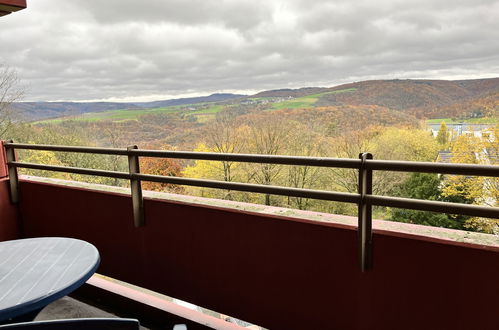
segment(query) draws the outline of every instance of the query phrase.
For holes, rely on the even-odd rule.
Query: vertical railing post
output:
[[[372,154],[368,153],[362,153],[358,156],[361,160],[361,165],[359,171],[359,179],[358,188],[360,196],[360,200],[358,206],[358,233],[359,255],[360,266],[362,273],[372,269],[372,205],[366,202],[365,196],[372,194],[372,170],[368,170],[366,167],[366,161],[373,158]]]
[[[133,174],[140,174],[139,157],[129,152],[128,155],[129,172],[131,176],[130,180],[133,211],[134,223],[135,227],[139,227],[144,225],[144,211],[141,181],[133,178]],[[135,145],[127,148],[127,152],[128,151],[139,148]]]
[[[10,147],[6,147],[6,155],[8,166],[9,179],[10,189],[10,198],[12,203],[18,203],[19,199],[19,185],[17,169],[15,166],[9,165],[10,162],[14,162],[16,160],[15,149]],[[13,140],[8,140],[7,143],[13,143]]]

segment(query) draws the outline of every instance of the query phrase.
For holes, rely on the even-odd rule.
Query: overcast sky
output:
[[[414,78],[457,79],[499,77],[499,0],[355,0],[140,0],[28,0],[28,9],[0,18],[0,62],[15,68],[27,89],[25,101],[74,100],[143,101],[222,92],[254,93],[261,90],[310,86],[332,86],[343,83],[371,79]]]

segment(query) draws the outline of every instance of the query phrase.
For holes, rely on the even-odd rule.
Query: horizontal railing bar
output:
[[[358,194],[335,192],[296,188],[241,183],[199,179],[193,179],[178,177],[162,176],[143,174],[130,174],[126,172],[122,172],[50,165],[18,162],[8,162],[8,165],[19,168],[23,168],[89,175],[115,178],[122,179],[136,179],[153,182],[222,189],[298,197],[342,202],[353,203],[358,203],[360,198]],[[499,218],[499,208],[473,205],[443,202],[384,196],[366,195],[365,197],[367,202],[374,205],[428,211],[492,218]]]
[[[130,179],[129,173],[125,172],[119,172],[103,170],[91,169],[72,167],[59,166],[51,165],[47,165],[31,163],[17,162],[8,162],[7,165],[19,168],[24,168],[40,170],[44,170],[69,173],[88,175],[92,175],[104,177],[108,177],[122,179]]]
[[[126,149],[114,148],[87,147],[75,146],[48,145],[44,145],[13,143],[6,143],[3,145],[7,148],[22,149],[35,150],[54,151],[67,152],[90,153],[96,154],[119,155],[125,155],[125,156],[129,154]]]
[[[190,152],[176,151],[154,150],[140,150],[142,149],[129,150],[114,148],[82,147],[54,145],[43,145],[12,143],[3,144],[8,148],[36,150],[88,153],[118,155],[128,155],[132,154],[137,156],[167,158],[202,160],[225,161],[230,161],[256,163],[269,163],[287,165],[348,168],[358,169],[360,165],[360,160],[354,159],[349,159],[318,157],[286,156],[255,154],[214,153],[202,152]]]
[[[275,155],[253,154],[218,153],[210,152],[193,152],[175,151],[153,150],[144,150],[138,149],[136,150],[131,150],[131,153],[139,156],[150,157],[157,157],[202,160],[227,161],[258,163],[265,163],[287,165],[314,166],[321,167],[333,167],[359,169],[361,161],[357,159],[348,159],[321,157],[286,156]]]
[[[443,213],[458,214],[472,216],[492,218],[499,218],[499,207],[492,207],[455,203],[454,203],[404,198],[372,195],[366,195],[365,197],[367,202],[377,206],[382,206],[416,210],[429,211]]]
[[[220,181],[201,179],[192,179],[179,177],[142,174],[132,174],[131,177],[135,179],[139,179],[145,181],[202,187],[240,191],[288,196],[343,202],[352,203],[358,203],[360,199],[360,195],[358,194],[335,192],[297,188],[273,186],[267,185]]]
[[[154,182],[184,185],[213,188],[269,194],[290,196],[352,203],[359,203],[359,195],[355,194],[296,188],[243,183],[196,179],[192,179],[177,177],[140,174],[131,174],[124,172],[117,172],[101,170],[59,166],[17,162],[9,162],[8,165],[20,168],[25,168],[61,172],[100,176],[124,179],[135,179]]]
[[[167,158],[221,161],[230,161],[256,163],[266,163],[286,165],[312,166],[323,167],[349,168],[356,169],[360,169],[360,160],[356,159],[349,159],[321,157],[284,156],[272,155],[250,154],[214,153],[204,152],[194,152],[136,149],[127,151],[126,149],[112,148],[85,147],[52,145],[42,145],[15,143],[4,143],[6,148],[55,151],[89,153],[115,155],[128,155],[133,154],[137,156]],[[375,160],[366,160],[366,168],[372,170],[438,173],[445,174],[468,175],[499,177],[499,166],[495,165],[479,165],[475,164],[419,162],[405,161]]]
[[[422,172],[431,173],[450,174],[463,175],[486,176],[499,177],[499,166],[495,165],[480,165],[474,164],[452,163],[441,163],[423,162],[401,161],[373,160],[366,161],[366,168],[373,170],[393,171],[412,172]]]

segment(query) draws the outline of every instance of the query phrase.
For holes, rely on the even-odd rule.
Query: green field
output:
[[[34,122],[34,124],[59,124],[68,121],[80,121],[85,122],[108,121],[117,122],[131,120],[137,120],[141,115],[156,114],[164,114],[181,113],[196,116],[200,121],[205,122],[214,118],[217,113],[228,106],[207,102],[202,103],[174,106],[169,107],[142,109],[130,109],[112,110],[100,112],[91,112],[76,116],[71,116],[51,119]],[[321,93],[320,93],[269,104],[269,110],[305,108],[313,107],[315,103],[321,96],[329,94],[335,94],[355,91],[355,88],[341,90]],[[261,99],[269,99],[267,98],[253,98],[254,100]]]
[[[443,122],[447,124],[457,124],[461,123],[478,124],[499,124],[499,118],[491,117],[485,117],[483,118],[479,118],[461,119],[459,120],[450,118],[434,119],[427,120],[427,124],[439,124]]]
[[[214,114],[220,111],[224,107],[221,105],[215,105],[209,106],[209,103],[200,103],[195,105],[196,109],[188,109],[195,106],[187,105],[175,106],[169,107],[145,109],[133,109],[113,110],[101,112],[96,112],[86,113],[78,116],[74,116],[45,120],[36,122],[33,124],[59,124],[67,120],[76,121],[95,122],[104,120],[116,122],[130,120],[136,120],[140,116],[150,114],[166,114],[182,112],[186,114],[200,115],[205,114]],[[200,108],[200,106],[208,106],[205,108]]]
[[[322,96],[330,94],[337,94],[349,92],[352,92],[356,90],[356,88],[351,88],[347,89],[334,91],[315,94],[305,96],[288,100],[282,102],[272,103],[272,109],[276,110],[283,109],[288,109],[307,108],[312,107],[318,99]]]

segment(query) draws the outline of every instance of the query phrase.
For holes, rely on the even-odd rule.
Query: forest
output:
[[[99,111],[99,117],[71,116],[41,121],[5,121],[1,138],[30,143],[117,147],[136,145],[143,149],[154,149],[233,153],[309,156],[343,158],[357,158],[360,152],[371,152],[375,159],[437,162],[441,150],[451,154],[450,163],[498,164],[498,137],[497,114],[499,104],[495,85],[488,94],[475,91],[473,95],[463,92],[466,83],[462,82],[450,91],[436,93],[431,85],[441,86],[437,81],[430,84],[384,81],[377,84],[365,82],[330,89],[316,88],[264,92],[253,96],[219,102],[185,105],[142,112],[129,112],[124,116],[109,116]],[[345,169],[206,161],[185,161],[169,159],[141,158],[140,168],[143,173],[292,187],[344,192],[357,192],[357,171]],[[482,178],[445,175],[376,171],[374,178],[373,194],[496,206],[499,199],[499,183],[497,178]],[[143,189],[168,192],[338,214],[355,215],[357,210],[355,205],[298,198],[143,182]],[[377,207],[373,218],[499,234],[499,220]],[[127,163],[124,157],[40,151],[20,151],[20,159],[26,162],[127,171]],[[463,120],[480,117],[493,124],[490,132],[481,138],[465,135],[455,136],[443,122],[437,136],[433,137],[426,124],[427,119],[448,117]],[[56,178],[127,187],[128,182],[122,180],[84,176],[72,174],[23,170],[23,174],[48,176]]]

